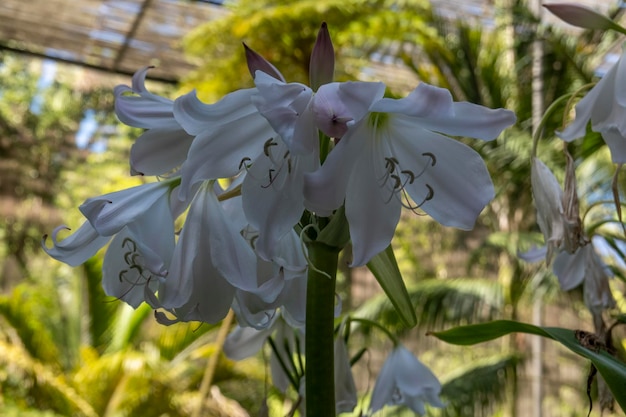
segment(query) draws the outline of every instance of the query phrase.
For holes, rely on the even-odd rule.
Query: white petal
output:
[[[412,183],[406,183],[405,187],[412,199],[427,213],[441,224],[467,230],[472,229],[479,214],[495,194],[491,179],[484,163],[479,154],[465,144],[439,134],[420,129],[409,117],[398,115],[391,120],[389,136],[393,154],[399,162],[400,170],[410,170],[416,178]],[[432,198],[425,200],[431,192],[426,185],[432,189]]]
[[[174,130],[152,129],[145,132],[135,141],[131,148],[130,155],[130,162],[133,172],[143,175],[161,175],[169,172],[180,166],[186,160],[189,149],[193,140],[193,136],[188,135],[182,128],[178,127]]]
[[[214,104],[205,104],[198,99],[195,90],[176,99],[173,106],[174,115],[179,124],[192,136],[196,136],[204,132],[208,129],[211,130],[222,124],[230,123],[249,116],[257,111],[251,100],[252,95],[256,94],[257,89],[241,89],[228,94]]]
[[[168,275],[158,297],[165,309],[187,308],[192,311],[199,302],[210,310],[205,314],[209,316],[208,320],[216,321],[225,316],[232,301],[234,291],[214,265],[210,253],[213,249],[211,245],[210,236],[213,232],[211,227],[213,222],[216,214],[211,210],[211,203],[215,198],[210,184],[205,184],[199,191],[192,203],[173,255]]]
[[[53,246],[50,248],[46,246],[47,234],[42,241],[42,246],[45,252],[51,257],[74,267],[86,262],[91,257],[110,240],[110,237],[100,236],[89,222],[85,221],[81,227],[69,236],[58,242],[57,234],[62,230],[72,230],[65,226],[61,226],[54,229],[51,236]]]
[[[259,231],[259,237],[255,244],[256,251],[263,258],[270,261],[275,255],[275,249],[280,239],[288,233],[300,219],[304,210],[304,197],[303,193],[304,181],[303,176],[305,172],[313,171],[319,161],[314,155],[298,155],[283,157],[288,154],[286,145],[280,140],[277,146],[273,146],[268,149],[270,156],[266,157],[263,153],[255,159],[247,174],[242,187],[242,197],[244,211],[251,226]]]
[[[271,327],[263,330],[259,330],[249,327],[243,327],[237,326],[227,337],[223,349],[227,357],[233,360],[238,361],[252,356],[261,350],[263,345],[273,330]]]
[[[257,277],[257,258],[249,244],[230,220],[230,214],[224,210],[230,207],[222,207],[213,194],[207,200],[207,211],[210,215],[210,223],[209,246],[211,250],[210,254],[213,264],[231,285],[239,289],[247,291],[253,291],[258,288]]]
[[[494,140],[505,128],[514,124],[516,119],[515,114],[509,110],[501,109],[490,109],[486,107],[466,102],[453,102],[452,97],[448,90],[422,83],[410,94],[401,100],[383,99],[372,106],[372,110],[393,113],[400,113],[420,120],[414,120],[424,129],[449,135],[477,138],[485,140]]]
[[[78,208],[90,222],[96,231],[103,236],[110,236],[116,233],[128,224],[134,221],[140,216],[147,214],[154,203],[161,198],[167,198],[171,187],[175,180],[165,181],[145,184],[105,195],[88,199]]]
[[[103,261],[102,278],[102,285],[104,290],[107,295],[123,300],[134,308],[138,308],[141,303],[145,301],[144,292],[149,279],[151,286],[158,287],[159,282],[158,278],[152,279],[150,272],[142,266],[142,258],[141,253],[132,249],[137,249],[133,235],[129,233],[128,229],[124,229],[113,238],[108,248]]]
[[[562,290],[567,291],[574,289],[582,283],[585,277],[585,264],[586,262],[584,254],[586,246],[578,249],[578,251],[573,254],[566,252],[560,252],[555,258],[553,265],[553,271],[559,281]]]
[[[345,207],[353,248],[353,257],[352,266],[364,265],[374,256],[385,249],[391,241],[400,217],[401,205],[395,192],[385,185],[380,184],[381,173],[385,172],[385,163],[383,151],[376,146],[381,142],[370,140],[360,158],[357,162],[350,177],[350,182],[347,190]]]
[[[372,112],[397,113],[419,118],[437,117],[444,118],[454,116],[452,96],[448,90],[430,85],[425,83],[420,83],[409,95],[402,99],[396,99],[384,98],[373,104],[370,109]]]
[[[394,403],[393,398],[394,392],[397,387],[395,376],[396,368],[395,370],[394,351],[386,360],[378,376],[371,396],[370,407],[372,414],[383,408],[386,404],[393,405]]]
[[[616,71],[615,92],[615,98],[618,105],[622,107],[626,107],[626,59],[624,56],[624,48],[622,48],[622,54],[618,62],[615,66],[617,67]]]
[[[334,372],[335,390],[336,412],[338,414],[346,412],[352,412],[356,406],[357,402],[357,396],[355,382],[351,370],[349,354],[344,340],[342,334],[342,325],[334,342],[334,355],[335,363]]]
[[[575,119],[562,131],[555,132],[559,137],[565,141],[570,142],[578,138],[585,136],[587,125],[591,118],[595,107],[596,107],[598,101],[606,100],[607,98],[603,92],[603,83],[608,75],[607,73],[604,78],[595,86],[579,101],[575,107]]]
[[[617,129],[613,128],[602,131],[602,136],[605,142],[610,150],[612,161],[617,164],[621,164],[626,163],[626,137],[620,133]]]
[[[220,178],[228,178],[237,175],[244,167],[247,159],[253,158],[263,150],[265,142],[276,135],[267,121],[256,110],[241,118],[215,127],[197,136],[190,147],[187,160],[182,169],[181,198],[187,198],[193,185],[201,181]]]
[[[312,90],[303,84],[295,83],[284,83],[262,72],[257,71],[255,82],[259,92],[251,99],[259,111],[269,122],[273,128],[282,138],[292,151],[299,153],[305,150],[312,150],[314,145],[317,141],[317,133],[308,108],[313,94]],[[295,136],[296,132],[300,135]]]
[[[344,136],[328,155],[321,168],[312,173],[305,174],[304,187],[305,205],[307,209],[321,216],[329,216],[333,211],[341,206],[345,200],[348,183],[356,162],[365,148],[368,138],[369,131],[366,120],[349,129],[348,133]]]

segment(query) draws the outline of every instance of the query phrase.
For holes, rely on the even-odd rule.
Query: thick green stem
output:
[[[335,286],[339,249],[317,242],[307,244],[310,265],[308,275],[306,315],[306,371],[306,417],[335,417],[333,340],[334,322]]]

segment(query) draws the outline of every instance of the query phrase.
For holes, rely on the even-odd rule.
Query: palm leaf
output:
[[[39,408],[46,409],[51,409],[63,415],[80,415],[90,417],[98,417],[98,415],[89,403],[69,384],[56,367],[45,364],[31,356],[23,347],[0,340],[0,366],[12,373],[22,373],[27,379],[33,381],[30,385],[30,398],[35,399]],[[21,386],[29,386],[22,382]]]
[[[516,374],[516,368],[522,359],[519,355],[512,354],[510,355],[491,357],[471,364],[458,370],[445,378],[442,388],[441,395],[447,406],[441,413],[442,417],[479,416],[491,416],[496,406],[504,402],[506,398],[508,383]]]
[[[493,280],[463,278],[465,279],[425,279],[413,285],[408,288],[409,297],[415,309],[418,326],[429,328],[439,328],[450,325],[462,323],[474,323],[488,321],[498,316],[503,303],[501,286]],[[355,316],[376,321],[394,331],[400,331],[407,330],[402,325],[393,306],[386,296],[382,295],[370,300],[356,310]]]

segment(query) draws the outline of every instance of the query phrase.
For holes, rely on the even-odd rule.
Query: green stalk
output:
[[[305,373],[306,377],[306,417],[335,417],[334,381],[334,362],[333,351],[335,290],[336,274],[338,262],[339,249],[317,242],[307,243],[309,262],[307,292],[305,341],[306,355]]]

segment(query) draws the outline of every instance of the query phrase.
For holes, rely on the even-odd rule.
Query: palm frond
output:
[[[0,313],[19,337],[19,341],[32,358],[55,367],[61,367],[63,361],[52,331],[55,327],[55,318],[53,312],[57,311],[53,302],[43,288],[39,288],[28,284],[21,284],[14,288],[10,296],[0,296]]]
[[[22,374],[18,389],[30,391],[29,397],[36,400],[38,409],[49,409],[63,415],[78,415],[90,417],[99,417],[93,408],[66,380],[57,367],[45,364],[31,356],[23,347],[0,340],[0,367],[12,374]]]
[[[83,265],[83,269],[85,276],[88,307],[88,330],[90,338],[90,344],[98,349],[101,353],[112,338],[112,328],[116,315],[115,313],[121,304],[110,297],[106,296],[102,287],[102,257],[94,257],[88,261]]]
[[[418,326],[433,329],[447,326],[483,322],[496,318],[503,304],[502,291],[501,286],[494,280],[462,278],[456,279],[425,279],[409,287],[408,291],[418,319]],[[365,318],[376,321],[394,331],[403,331],[404,329],[391,303],[386,296],[382,295],[370,300],[356,310],[355,316]]]
[[[482,416],[491,416],[496,406],[505,401],[510,380],[515,377],[517,365],[523,360],[519,355],[512,354],[503,356],[497,356],[473,363],[465,368],[459,369],[453,374],[448,376],[442,386],[441,395],[447,406],[441,413],[441,417]]]

